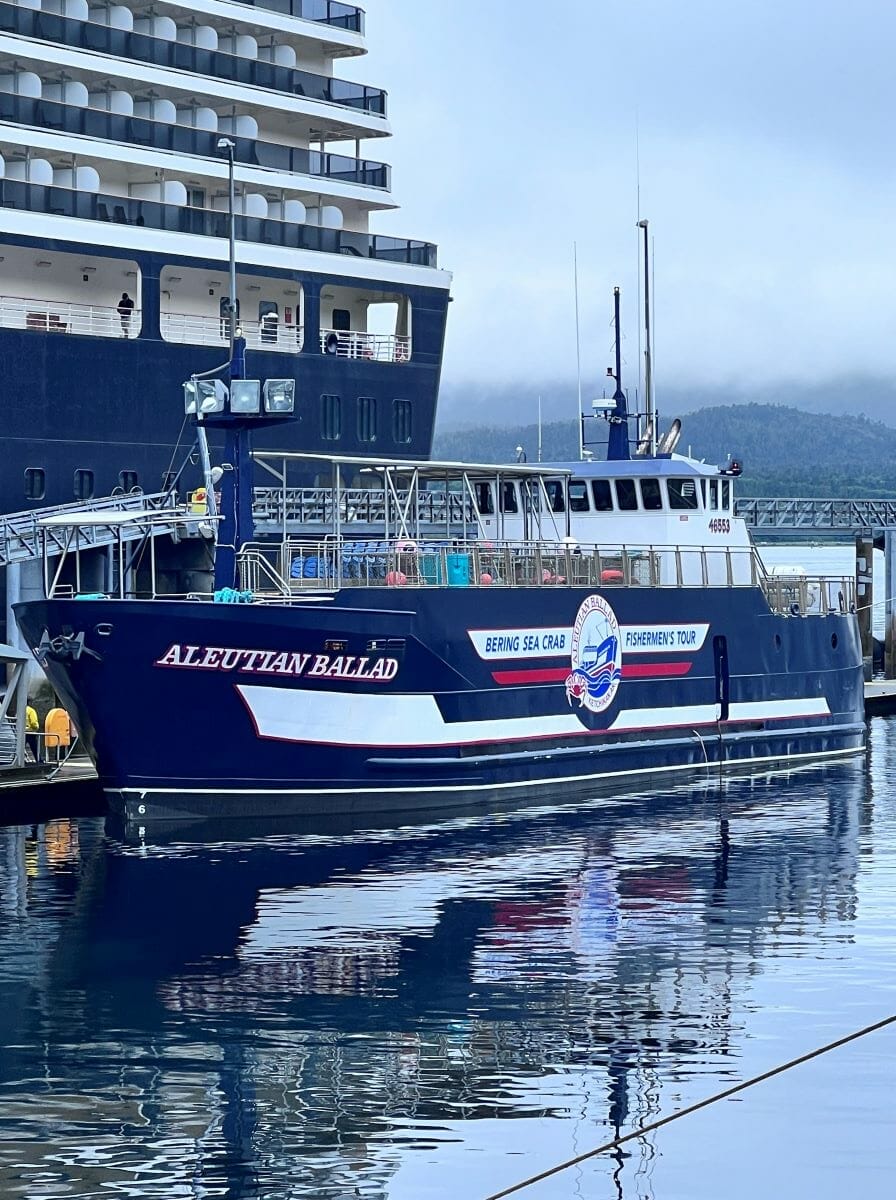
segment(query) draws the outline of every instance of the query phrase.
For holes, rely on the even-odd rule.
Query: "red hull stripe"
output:
[[[543,668],[492,672],[492,677],[498,685],[546,684],[565,681],[570,672],[569,666],[562,668]],[[693,664],[689,661],[663,663],[631,663],[622,665],[622,678],[657,678],[683,676],[689,672]]]

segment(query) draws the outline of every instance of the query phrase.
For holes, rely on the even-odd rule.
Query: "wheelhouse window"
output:
[[[74,471],[73,488],[73,494],[75,499],[81,501],[89,500],[93,497],[94,491],[94,471],[87,469],[78,469]]]
[[[490,515],[494,513],[494,504],[491,484],[485,481],[475,482],[474,488],[478,510],[481,515]]]
[[[725,479],[721,481],[721,506],[722,510],[728,511],[731,504],[731,498],[732,492],[730,480]]]
[[[321,435],[323,440],[334,441],[341,437],[341,399],[338,395],[324,394],[321,398]]]
[[[38,501],[45,497],[46,491],[45,470],[41,468],[26,468],[24,472],[24,493],[27,500]]]
[[[377,403],[376,398],[363,396],[358,398],[357,425],[358,440],[365,442],[374,442],[377,437]]]
[[[620,511],[632,511],[637,510],[638,506],[636,487],[635,481],[627,479],[620,479],[615,481],[617,504]]]
[[[674,510],[690,510],[699,508],[696,483],[692,477],[685,479],[669,479],[667,484],[670,508]]]
[[[592,481],[591,489],[593,502],[595,511],[600,512],[608,512],[613,510],[613,502],[610,482],[607,480],[597,479]]]
[[[562,481],[556,480],[548,480],[545,485],[549,503],[550,511],[557,513],[561,513],[565,512],[565,506],[564,489]]]
[[[501,511],[504,513],[516,514],[519,510],[516,488],[514,482],[504,482],[502,485],[502,498]]]
[[[654,511],[661,510],[663,506],[662,501],[662,497],[660,485],[658,479],[641,479],[640,483],[641,495],[643,508],[648,511]]]
[[[719,498],[718,493],[718,480],[709,480],[709,498],[708,503],[709,509],[714,511],[718,509],[718,502]]]
[[[568,486],[569,507],[571,512],[585,512],[589,511],[588,495],[586,484],[584,480],[572,479]]]
[[[409,444],[412,439],[412,404],[409,400],[395,399],[393,403],[393,439],[396,444]]]

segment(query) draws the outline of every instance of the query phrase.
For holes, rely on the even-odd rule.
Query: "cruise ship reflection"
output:
[[[162,1194],[188,1180],[187,1195],[389,1197],[410,1147],[437,1154],[481,1121],[552,1117],[575,1122],[579,1141],[589,1145],[657,1116],[669,1078],[736,1078],[751,983],[786,925],[791,931],[788,953],[812,953],[820,938],[849,936],[863,827],[871,820],[865,766],[854,762],[809,773],[759,777],[616,805],[585,806],[387,831],[203,828],[202,841],[116,840],[91,821],[0,831],[0,1034],[0,1096],[6,1104],[8,1141],[0,1142],[0,1193],[13,1195],[39,1180],[54,1195]],[[650,1197],[653,1147],[646,1141],[602,1165],[617,1196]],[[39,1117],[28,1098],[40,1093]]]

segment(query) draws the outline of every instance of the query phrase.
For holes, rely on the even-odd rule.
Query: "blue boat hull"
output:
[[[306,604],[237,606],[173,601],[53,600],[17,605],[16,616],[33,648],[47,635],[57,643],[45,662],[49,678],[80,727],[112,805],[137,820],[209,815],[414,811],[479,798],[483,806],[551,784],[594,793],[626,794],[660,774],[746,763],[765,763],[860,751],[865,737],[861,652],[855,618],[847,613],[808,617],[772,615],[760,589],[609,589],[599,594],[569,587],[521,588],[348,588]],[[576,633],[589,613],[607,610],[622,640],[613,685],[591,697],[575,668]],[[75,658],[70,649],[81,632],[86,650]]]

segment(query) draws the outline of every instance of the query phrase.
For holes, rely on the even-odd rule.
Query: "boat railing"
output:
[[[853,610],[855,603],[855,584],[851,578],[811,576],[769,576],[753,547],[626,546],[573,543],[452,541],[447,543],[365,541],[331,538],[315,541],[289,538],[279,543],[250,543],[239,555],[240,586],[263,602],[355,587],[426,588],[457,587],[584,587],[602,590],[620,587],[669,588],[761,587],[773,612],[785,615],[816,615]]]
[[[164,313],[160,313],[160,328],[163,340],[176,343],[225,347],[229,342],[229,323],[227,317],[186,313]],[[288,324],[279,320],[275,314],[255,320],[246,320],[238,323],[249,349],[298,353],[304,348],[304,328],[300,325]]]
[[[411,337],[404,335],[389,335],[353,330],[320,329],[320,346],[321,352],[345,358],[374,360],[379,362],[404,363],[410,360],[412,349]]]
[[[97,336],[111,338],[135,338],[139,336],[142,324],[142,313],[138,307],[123,314],[114,306],[79,303],[53,299],[0,295],[0,327],[40,332]]]
[[[339,522],[344,524],[383,525],[389,517],[394,520],[398,509],[407,506],[412,490],[399,488],[388,492],[381,488],[342,488],[337,496],[332,486],[300,488],[264,487],[254,489],[253,506],[256,523],[265,521],[280,525],[283,521],[305,525],[318,523],[333,528],[338,509]],[[419,490],[413,497],[415,524],[442,526],[464,524],[475,525],[478,518],[469,495],[443,490]]]

